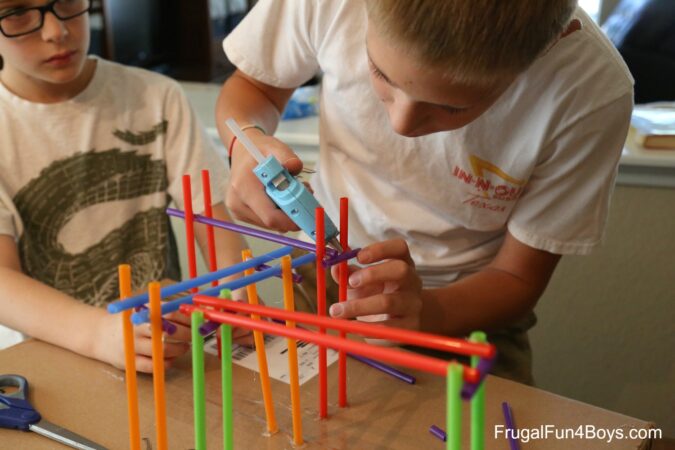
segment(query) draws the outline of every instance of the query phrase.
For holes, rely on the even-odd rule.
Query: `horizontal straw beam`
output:
[[[235,290],[277,275],[281,273],[281,266],[274,266],[269,269],[264,270],[232,281],[218,286],[207,289],[201,292],[201,295],[216,295],[223,289]],[[200,294],[193,294],[171,301],[162,304],[162,315],[177,311],[182,304],[187,304],[192,303],[193,297]],[[314,261],[316,255],[308,253],[292,261],[292,268]],[[141,311],[132,315],[132,322],[137,325],[148,321],[149,316],[147,311]],[[227,300],[221,299],[216,299],[221,302],[227,302]],[[247,263],[257,258],[246,261]]]
[[[357,248],[351,250],[345,251],[333,257],[328,257],[330,258],[322,260],[322,267],[326,268],[330,267],[339,263],[353,258],[357,255],[361,248]]]
[[[293,249],[292,247],[283,247],[244,262],[236,264],[220,270],[162,288],[160,294],[162,298],[168,297],[195,287],[210,283],[211,281],[240,273],[247,269],[282,257],[291,253]],[[148,300],[148,294],[144,293],[108,304],[108,312],[113,313],[118,313],[125,310],[144,305]]]
[[[195,296],[194,304],[250,314],[257,314],[261,316],[281,320],[290,320],[300,323],[357,334],[368,337],[385,339],[464,355],[474,355],[490,359],[495,353],[494,345],[487,343],[474,343],[459,339],[422,332],[393,328],[382,325],[349,320],[321,317],[312,314],[300,312],[291,312],[259,305],[252,305],[210,297],[203,294]],[[478,376],[478,370],[472,369]]]
[[[303,241],[278,234],[230,222],[215,219],[196,214],[194,214],[194,221],[250,236],[255,237],[312,252],[316,252],[316,244]],[[167,215],[185,219],[185,212],[172,208],[166,208]],[[337,251],[326,246],[326,253],[333,257],[337,255]]]
[[[446,377],[449,365],[447,361],[401,350],[354,341],[336,336],[318,333],[298,328],[290,328],[270,322],[256,320],[232,313],[220,311],[201,309],[193,305],[184,305],[180,308],[183,313],[190,314],[194,311],[201,311],[210,320],[245,328],[306,341],[319,345],[360,355],[370,358],[385,361],[390,363],[415,369]],[[460,364],[463,369],[463,379],[468,382],[476,382],[478,378],[478,372],[467,366]]]

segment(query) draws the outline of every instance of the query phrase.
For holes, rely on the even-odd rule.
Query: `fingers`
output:
[[[402,239],[392,239],[375,243],[364,248],[358,253],[357,258],[358,262],[362,264],[370,264],[389,259],[399,259],[414,267],[414,262],[411,256],[407,243]]]
[[[421,308],[421,303],[408,300],[405,295],[398,293],[393,294],[381,294],[356,300],[348,300],[344,302],[333,304],[330,308],[329,312],[332,317],[344,319],[351,319],[363,316],[386,314],[395,317],[404,317],[417,314]]]
[[[416,290],[421,288],[421,281],[414,270],[414,266],[405,261],[398,259],[393,259],[379,264],[360,269],[352,273],[349,278],[349,284],[351,288],[364,289],[370,286],[384,286],[383,291],[385,293],[392,292],[403,287],[406,290]]]

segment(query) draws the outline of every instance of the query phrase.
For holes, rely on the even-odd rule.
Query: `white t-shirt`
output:
[[[365,42],[367,18],[362,0],[261,0],[222,44],[229,59],[245,73],[265,83],[285,88],[298,86],[322,70],[319,165],[311,186],[333,220],[339,216],[339,197],[350,198],[349,223],[350,245],[354,247],[396,237],[407,240],[418,271],[428,288],[444,285],[465,273],[474,272],[491,260],[499,249],[507,229],[522,243],[557,254],[587,254],[601,241],[619,158],[628,128],[632,103],[632,78],[617,52],[590,18],[578,9],[574,15],[582,22],[582,29],[564,38],[520,76],[487,112],[462,129],[414,138],[403,137],[393,132],[385,109],[370,85]]]
[[[226,175],[224,161],[217,155],[180,87],[175,81],[155,73],[98,59],[94,77],[81,93],[68,101],[52,104],[33,103],[15,95],[0,85],[0,233],[16,237],[19,246],[23,270],[32,277],[92,305],[102,305],[118,297],[117,265],[123,263],[131,264],[134,290],[150,281],[166,278],[180,279],[176,247],[164,209],[173,201],[182,210],[182,175],[191,174],[194,212],[204,211],[200,170],[209,168],[213,182],[212,203],[221,202]]]

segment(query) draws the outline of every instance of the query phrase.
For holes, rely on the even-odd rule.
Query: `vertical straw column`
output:
[[[340,351],[338,363],[339,367],[339,407],[347,407],[346,370],[346,351]],[[345,196],[340,199],[340,241],[343,251],[348,251],[348,200]],[[344,261],[339,264],[339,289],[338,298],[339,302],[343,302],[347,300],[348,270],[348,262]],[[346,333],[341,330],[340,335],[341,339],[346,337]]]
[[[223,427],[223,446],[224,450],[234,450],[233,433],[233,396],[232,351],[232,326],[227,324],[221,324],[220,330],[222,347],[221,370],[222,409]]]
[[[210,219],[213,218],[211,195],[210,179],[209,170],[202,170],[201,174],[202,178],[202,186],[204,201],[204,216]],[[207,236],[209,259],[209,269],[212,273],[217,270],[217,259],[215,247],[215,239],[213,226],[209,224],[207,226]],[[214,287],[218,285],[218,280],[212,280],[212,286]]]
[[[484,431],[485,425],[485,382],[483,381],[479,387],[471,400],[471,450],[483,450],[485,445],[485,435]],[[471,342],[484,343],[487,341],[485,332],[476,331],[471,334],[469,339]],[[478,356],[471,356],[471,363],[472,367],[477,367],[480,359]]]
[[[150,317],[153,375],[153,381],[155,404],[156,436],[157,440],[157,448],[160,450],[168,450],[166,423],[165,379],[164,368],[164,352],[162,338],[161,298],[160,289],[160,284],[157,282],[150,282],[149,287]]]
[[[253,332],[256,352],[260,374],[261,387],[262,391],[267,423],[267,430],[269,434],[275,434],[278,430],[273,402],[269,375],[265,347],[264,336],[261,331],[255,330]],[[249,304],[258,305],[258,299],[256,285],[254,283],[247,285],[247,294]],[[249,249],[242,251],[242,261],[247,261],[253,257],[251,250]],[[256,271],[252,268],[245,271],[245,275],[250,275]],[[260,315],[251,314],[251,318],[255,320],[260,320]]]
[[[322,264],[325,254],[325,226],[324,209],[318,206],[315,211],[316,222],[315,227],[316,237],[316,268],[317,302],[317,312],[319,316],[326,316],[326,300],[325,269]],[[320,393],[319,397],[320,403],[319,412],[322,419],[327,417],[327,351],[325,346],[319,346],[319,379]],[[325,328],[320,328],[319,333],[326,334]]]
[[[461,397],[463,366],[454,361],[448,365],[447,376],[447,396],[446,427],[447,431],[446,450],[461,450],[461,419],[462,401]]]
[[[183,175],[182,179],[183,185],[184,217],[184,224],[186,232],[186,240],[189,275],[191,279],[197,277],[195,248],[194,233],[194,217],[192,205],[192,199],[190,175]],[[196,287],[191,289],[191,292],[195,293],[199,290]]]
[[[195,450],[206,450],[206,428],[205,375],[204,352],[204,338],[199,331],[200,326],[204,323],[204,314],[200,311],[194,311],[191,315],[192,361],[193,385],[193,399],[194,421],[195,445]]]
[[[132,309],[126,309],[122,314],[124,347],[125,355],[125,372],[127,395],[127,402],[129,425],[129,441],[131,450],[141,450],[139,419],[136,367],[135,362],[135,350],[133,326],[131,322]],[[123,264],[118,266],[119,281],[120,299],[125,299],[131,296],[131,268],[128,264]]]
[[[300,406],[299,380],[298,371],[298,362],[296,341],[291,338],[287,338],[290,382],[293,431],[293,438],[295,446],[299,446],[303,445],[302,429],[302,422]],[[281,261],[284,299],[284,308],[288,311],[294,311],[294,297],[290,256],[284,256]],[[291,321],[286,321],[287,328],[295,328],[295,322]]]

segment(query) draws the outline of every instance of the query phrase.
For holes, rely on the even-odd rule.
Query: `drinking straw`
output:
[[[218,286],[203,290],[200,294],[207,295],[217,294],[220,290],[225,289],[235,290],[268,278],[282,272],[280,266],[275,266],[270,269],[252,274],[252,275],[243,277]],[[181,304],[191,303],[195,293],[172,301],[162,303],[162,314],[166,314],[178,310]],[[292,261],[292,266],[295,267],[311,262],[314,258],[314,254],[308,253]],[[148,317],[147,311],[141,311],[132,315],[132,323],[137,324],[144,323]]]
[[[509,441],[510,450],[520,450],[519,441],[515,437],[515,433],[516,429],[512,414],[511,408],[508,402],[504,401],[502,404],[502,409],[507,429],[507,433]]]
[[[327,268],[339,263],[346,261],[355,257],[360,252],[361,248],[354,248],[356,249],[347,250],[333,257],[329,257],[328,259],[324,259],[322,263],[323,267]]]
[[[439,427],[435,425],[431,425],[428,431],[436,437],[445,442],[447,440],[447,436],[444,430]]]
[[[215,219],[210,219],[202,215],[194,214],[193,219],[195,222],[212,225],[216,227],[255,237],[308,251],[315,252],[316,248],[315,244],[284,236],[279,234],[257,229],[234,223]],[[167,215],[186,219],[186,213],[173,208],[166,208]],[[329,247],[324,251],[331,257],[337,256],[338,252]]]
[[[211,196],[210,175],[208,170],[201,170],[202,182],[202,187],[204,199],[204,216],[208,218],[213,218]],[[215,239],[213,225],[207,225],[207,236],[209,260],[209,269],[212,273],[217,270],[217,257],[215,249]],[[218,283],[217,279],[212,281],[212,286],[216,286]]]
[[[490,371],[494,363],[496,356],[489,358],[485,358],[481,357],[475,367],[479,374],[479,379],[477,383],[468,383],[463,386],[461,395],[464,400],[470,400],[474,395],[484,379]]]
[[[294,248],[286,246],[272,251],[266,254],[256,257],[249,261],[243,263],[239,263],[212,273],[206,274],[193,279],[187,280],[167,286],[161,289],[161,297],[165,298],[187,290],[187,289],[205,284],[219,278],[224,278],[241,272],[249,267],[254,267],[262,263],[268,262],[279,258],[292,252]],[[107,310],[111,313],[117,313],[124,310],[142,306],[148,301],[148,294],[144,293],[122,300],[110,303]]]
[[[446,450],[461,450],[461,398],[460,393],[462,385],[462,366],[455,362],[451,362],[448,366],[447,371],[447,380],[446,427],[447,431]]]
[[[296,446],[303,446],[302,427],[302,422],[300,402],[298,368],[297,345],[296,340],[289,338],[287,340],[291,398],[293,430],[293,439]],[[287,311],[294,312],[294,295],[291,277],[291,260],[290,256],[284,256],[281,261],[283,277],[283,289],[284,307]],[[286,328],[291,329],[295,329],[295,323],[292,321],[286,321]],[[324,230],[320,230],[322,234]]]
[[[222,324],[220,329],[221,331],[222,355],[221,362],[221,376],[222,402],[223,408],[222,412],[223,422],[223,448],[226,450],[234,450],[233,433],[233,393],[232,354],[232,326],[227,324]]]
[[[303,281],[303,277],[299,274],[295,273],[292,273],[292,281],[295,283],[300,283]],[[255,271],[260,271],[265,270],[270,268],[272,266],[270,266],[266,264],[261,264],[255,267]],[[281,278],[281,275],[275,275],[276,277]]]
[[[135,358],[134,332],[131,320],[131,310],[126,310],[122,315],[124,348],[125,356],[125,374],[127,394],[127,403],[129,427],[129,441],[131,450],[141,450],[139,420],[137,381]],[[127,264],[118,265],[120,298],[124,299],[129,297],[131,293],[131,267]]]
[[[227,300],[221,300],[198,293],[195,297],[195,303],[202,306],[213,307],[249,314],[254,313],[263,316],[283,320],[292,320],[299,323],[343,331],[368,337],[383,339],[470,356],[474,355],[481,356],[494,354],[494,345],[487,343],[483,344],[468,342],[456,338],[417,331],[393,328],[382,325],[350,320],[339,319],[324,317],[319,317],[313,314],[300,312],[288,312],[283,310],[260,305],[255,306]],[[471,378],[478,380],[479,372],[474,368],[470,368],[469,372],[473,374]]]
[[[262,332],[255,330],[253,332],[256,352],[260,374],[260,379],[266,417],[268,434],[272,434],[278,431],[274,408],[266,355],[264,336]],[[255,283],[247,286],[248,303],[254,305],[258,305],[258,297]],[[242,251],[242,259],[245,261],[253,257],[251,249]],[[252,274],[255,269],[251,268],[245,271],[246,276]],[[260,316],[255,314],[251,314],[251,318],[255,320],[260,320]]]
[[[448,366],[448,361],[387,347],[383,347],[324,334],[314,332],[295,327],[291,328],[282,326],[268,321],[256,321],[240,315],[224,311],[205,310],[192,305],[184,304],[180,308],[183,313],[187,314],[196,309],[202,310],[207,319],[253,330],[257,329],[264,332],[298,340],[302,340],[332,348],[338,351],[341,350],[394,364],[411,368],[446,377]],[[459,365],[464,369],[463,377],[467,382],[477,379],[477,373],[470,368]]]
[[[325,256],[325,219],[323,207],[317,207],[315,210],[315,217],[316,223],[315,227],[316,237],[316,278],[317,314],[320,316],[326,316],[326,298],[325,269],[322,263]],[[318,352],[319,368],[320,408],[320,418],[327,418],[327,349],[323,346],[319,346]],[[326,334],[325,328],[319,327],[319,333]]]
[[[349,354],[350,357],[381,371],[409,384],[415,384],[416,378],[413,376],[400,371],[392,367],[375,360],[357,355]],[[343,333],[345,332],[341,332],[341,338]]]
[[[200,311],[194,311],[191,315],[192,356],[193,390],[195,447],[196,450],[206,450],[206,418],[205,379],[204,350],[204,338],[199,332],[199,327],[204,321],[204,314]]]
[[[470,414],[471,420],[471,450],[483,450],[485,446],[485,383],[480,383],[471,401],[471,410]],[[469,340],[472,342],[485,343],[487,339],[486,334],[480,331],[476,331],[470,334]],[[477,367],[481,359],[479,356],[471,356],[471,363],[472,367]]]
[[[185,214],[184,219],[186,235],[187,254],[188,260],[189,274],[190,278],[194,278],[197,276],[196,263],[196,258],[194,238],[194,216],[192,206],[192,199],[190,175],[185,174],[182,178],[183,186],[183,197]],[[197,287],[191,289],[192,293],[197,293]]]
[[[340,199],[340,244],[344,251],[343,254],[348,253],[348,200],[345,196]],[[340,350],[338,363],[339,393],[339,407],[347,407],[346,372],[346,353]],[[339,284],[338,299],[340,303],[346,302],[347,296],[348,274],[348,265],[346,260],[342,260],[338,268],[339,272],[338,283]],[[340,331],[340,338],[346,338],[346,332]],[[355,359],[362,358],[355,354]]]
[[[155,403],[155,409],[156,431],[157,445],[159,450],[168,450],[166,422],[166,410],[164,368],[164,354],[162,338],[160,282],[151,282],[148,286],[149,291],[150,307],[151,340],[152,350],[153,380]]]

